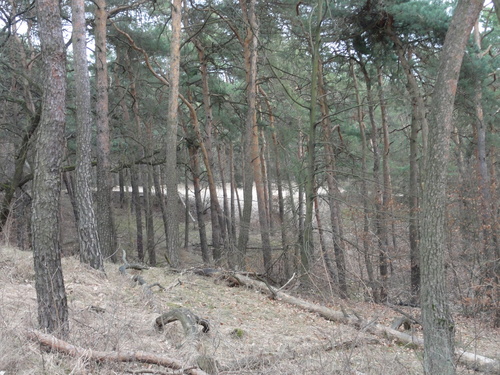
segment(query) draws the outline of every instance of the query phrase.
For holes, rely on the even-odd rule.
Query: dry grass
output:
[[[71,332],[68,342],[82,347],[105,351],[131,351],[140,350],[163,355],[180,360],[188,366],[195,365],[198,355],[206,355],[216,359],[223,374],[421,374],[421,353],[359,331],[352,327],[324,320],[316,315],[268,298],[254,290],[243,288],[228,288],[223,282],[217,283],[214,279],[186,273],[174,273],[162,268],[143,270],[142,275],[148,283],[158,282],[169,290],[146,293],[142,287],[134,285],[129,276],[120,275],[116,265],[107,263],[107,277],[81,264],[75,257],[63,258],[64,273],[70,313]],[[96,363],[84,358],[74,358],[59,354],[42,351],[38,345],[26,339],[25,332],[37,326],[36,297],[31,253],[0,246],[0,374],[82,374],[171,373],[167,369],[136,363]],[[179,323],[169,324],[163,333],[156,332],[153,327],[154,318],[173,307],[185,307],[211,322],[212,331],[195,341],[186,342]],[[460,318],[457,340],[485,355],[498,356],[500,344],[498,332],[488,330],[477,321]],[[367,318],[372,317],[388,324],[396,314],[389,309],[371,304],[353,304],[350,308],[357,310]],[[90,306],[101,307],[105,312],[96,312]],[[460,369],[460,373],[467,374],[468,370]]]

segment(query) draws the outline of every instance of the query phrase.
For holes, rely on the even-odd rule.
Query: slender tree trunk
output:
[[[177,139],[178,117],[178,107],[180,67],[180,60],[181,26],[182,17],[181,13],[182,5],[182,0],[173,0],[171,7],[171,20],[172,30],[170,44],[170,50],[169,79],[170,85],[167,124],[166,149],[166,172],[169,177],[166,182],[167,192],[166,207],[168,220],[167,221],[167,258],[171,266],[176,267],[179,265],[179,250],[178,246],[179,240],[178,201],[177,180]]]
[[[373,96],[371,79],[365,65],[362,65],[362,69],[365,80],[367,92],[368,111],[371,127],[371,142],[373,157],[373,189],[375,216],[374,220],[375,232],[377,239],[379,255],[379,260],[378,264],[380,279],[379,290],[378,292],[381,302],[386,302],[388,297],[387,292],[388,264],[387,260],[386,235],[386,229],[383,224],[382,201],[382,185],[380,182],[380,154],[378,142],[378,130],[375,119],[375,105]]]
[[[166,238],[167,238],[168,234],[168,230],[167,225],[168,219],[165,200],[165,190],[162,185],[160,181],[160,177],[161,171],[159,167],[153,169],[153,182],[155,193],[162,215],[162,221]]]
[[[92,138],[92,129],[90,81],[88,71],[86,41],[85,4],[83,0],[72,0],[72,18],[73,32],[72,37],[74,56],[75,84],[78,88],[75,92],[75,98],[77,133],[76,180],[75,194],[78,214],[77,226],[79,239],[80,261],[98,270],[104,270],[103,259],[99,237],[90,181],[92,180],[91,162],[92,152],[91,144]]]
[[[94,32],[95,36],[96,72],[96,113],[97,135],[97,188],[96,199],[97,207],[96,214],[98,226],[98,233],[101,244],[102,254],[108,257],[115,261],[117,258],[115,253],[116,249],[116,236],[113,217],[112,206],[112,187],[110,153],[110,134],[108,114],[108,86],[107,53],[106,41],[107,37],[106,23],[107,19],[106,4],[106,0],[95,0],[95,28]]]
[[[230,182],[230,210],[231,224],[231,228],[232,229],[228,230],[232,238],[233,245],[236,241],[237,235],[236,230],[236,204],[237,202],[239,207],[239,199],[237,199],[237,187],[235,182],[234,169],[234,155],[232,142],[229,146],[229,160]],[[242,217],[239,214],[238,217]],[[234,249],[234,246],[231,248]]]
[[[145,213],[146,235],[146,252],[148,255],[149,264],[152,266],[156,265],[155,233],[154,225],[153,204],[152,198],[153,176],[152,178],[153,170],[153,166],[148,164],[145,172],[144,185],[143,189],[144,197]]]
[[[212,147],[213,120],[212,109],[209,86],[208,82],[209,78],[208,73],[207,59],[203,45],[196,37],[193,41],[197,49],[200,63],[200,69],[202,82],[203,106],[205,113],[205,118],[204,135],[198,128],[199,142],[203,142],[203,158],[205,166],[212,176],[215,169],[215,164]],[[215,262],[221,262],[223,246],[226,235],[226,227],[224,217],[218,197],[214,178],[209,178],[209,188],[211,205],[212,237],[212,242]]]
[[[419,208],[418,153],[418,139],[419,123],[413,111],[411,122],[409,142],[410,142],[409,179],[409,195],[408,199],[409,207],[409,232],[410,254],[410,267],[411,279],[410,283],[411,297],[411,303],[414,304],[418,302],[420,295],[420,265],[419,242]],[[412,107],[416,105],[412,99]]]
[[[195,199],[195,203],[199,234],[202,257],[204,264],[206,265],[210,264],[210,253],[208,245],[206,230],[205,220],[203,214],[203,206],[201,194],[200,174],[200,170],[198,154],[197,147],[195,143],[191,143],[193,144],[188,148],[190,157],[190,163],[192,174]]]
[[[497,224],[494,222],[493,203],[491,191],[491,180],[488,167],[487,156],[486,126],[482,104],[482,81],[477,80],[474,87],[475,123],[477,138],[477,150],[476,154],[477,160],[477,177],[481,206],[481,223],[483,246],[482,257],[483,269],[481,273],[483,279],[480,284],[489,286],[483,292],[489,297],[489,306],[493,311],[494,326],[500,325],[496,317],[499,316],[500,312],[496,311],[499,307],[500,301],[495,301],[498,294],[499,282],[499,275],[496,274],[496,263],[500,260],[496,257],[494,233]],[[479,23],[477,20],[474,29],[474,38],[477,49],[481,51],[481,39],[479,31]],[[477,57],[481,59],[481,52],[479,52]]]
[[[306,195],[306,210],[304,222],[303,242],[301,245],[301,260],[303,271],[307,273],[310,269],[314,254],[313,221],[314,188],[315,182],[316,154],[315,148],[316,144],[316,130],[318,123],[317,112],[319,60],[319,56],[321,41],[321,26],[323,15],[323,0],[318,0],[317,10],[316,11],[319,19],[317,25],[315,25],[311,44],[311,64],[312,68],[311,77],[311,83],[309,111],[309,129],[307,146],[306,177],[305,193]]]
[[[124,174],[123,169],[120,169],[118,173],[119,185],[119,196],[120,208],[123,208],[123,206],[125,202],[125,193],[124,178]]]
[[[446,273],[444,264],[446,245],[445,233],[446,197],[446,182],[452,124],[452,118],[456,89],[465,48],[472,28],[478,17],[484,0],[459,0],[448,30],[440,57],[440,65],[433,95],[429,119],[429,145],[422,200],[422,215],[420,247],[421,259],[421,299],[425,346],[424,351],[424,373],[430,375],[455,375],[454,352],[454,322],[449,310],[445,282]]]
[[[382,131],[383,139],[382,168],[383,183],[382,192],[382,224],[381,222],[383,236],[382,240],[385,248],[387,258],[390,259],[389,232],[389,220],[392,224],[392,228],[394,251],[396,248],[394,230],[394,220],[392,220],[392,186],[390,173],[389,160],[390,147],[389,136],[387,106],[384,93],[383,84],[383,77],[382,68],[377,66],[378,88],[378,93],[380,105]],[[391,270],[391,274],[393,269],[391,260],[388,265]]]
[[[283,249],[285,276],[287,279],[291,277],[290,260],[289,247],[287,235],[287,229],[285,223],[285,205],[283,193],[283,186],[281,164],[280,159],[279,144],[275,124],[275,119],[274,112],[266,92],[259,86],[259,91],[264,97],[269,114],[269,127],[271,131],[272,143],[272,152],[274,156],[276,184],[278,196],[278,204],[279,220],[278,224],[281,234],[281,241]]]
[[[59,216],[61,183],[61,164],[65,147],[65,106],[66,84],[66,61],[60,13],[59,2],[54,0],[38,0],[36,4],[36,8],[42,54],[42,78],[44,85],[42,100],[42,111],[35,152],[33,188],[32,223],[32,243],[34,259],[35,284],[38,306],[38,322],[41,329],[64,338],[69,332],[68,308],[61,263],[60,228]]]
[[[356,95],[357,107],[357,115],[358,119],[362,145],[361,156],[361,195],[363,203],[363,251],[369,286],[371,289],[374,302],[378,303],[380,299],[379,300],[378,288],[376,287],[376,283],[371,256],[370,246],[369,215],[369,206],[367,182],[367,177],[368,179],[366,158],[367,152],[367,141],[365,129],[364,117],[361,98],[359,92],[356,74],[354,70],[354,65],[351,64],[351,73],[353,80]]]
[[[132,190],[132,207],[135,212],[136,224],[136,247],[138,259],[142,262],[144,261],[143,229],[142,218],[142,208],[138,181],[140,180],[138,172],[138,167],[134,165],[130,169],[131,184]]]
[[[335,284],[336,286],[338,283],[338,278],[335,272],[335,269],[329,253],[325,243],[324,234],[321,218],[317,194],[314,201],[315,215],[318,229],[318,233],[321,251],[323,258],[329,281],[330,286]]]
[[[320,106],[322,117],[322,124],[325,143],[326,177],[328,188],[328,201],[330,208],[330,219],[332,230],[332,237],[338,276],[339,292],[341,298],[348,298],[348,293],[346,274],[345,249],[343,238],[342,222],[340,217],[339,192],[335,174],[336,165],[335,164],[335,156],[333,146],[332,125],[330,120],[325,87],[324,83],[322,63],[319,66],[318,86],[320,97]]]
[[[261,154],[259,139],[259,128],[257,122],[256,112],[257,86],[257,57],[258,25],[255,10],[256,0],[240,0],[246,23],[247,31],[244,47],[245,62],[247,89],[247,102],[248,108],[246,126],[249,130],[249,146],[250,150],[249,154],[250,158],[246,162],[252,164],[257,199],[261,236],[264,267],[265,271],[269,273],[272,262],[271,253],[270,234],[268,216],[266,210],[265,185],[262,173]]]
[[[410,149],[409,194],[409,230],[411,281],[411,295],[412,303],[416,303],[419,297],[420,285],[420,258],[418,246],[419,240],[419,190],[418,145],[418,132],[422,130],[422,139],[424,160],[423,167],[425,169],[425,164],[427,145],[427,133],[428,125],[426,115],[426,107],[416,79],[412,71],[410,62],[405,55],[402,43],[397,36],[393,33],[392,38],[395,43],[395,48],[407,79],[407,89],[411,99],[412,116],[410,128]]]

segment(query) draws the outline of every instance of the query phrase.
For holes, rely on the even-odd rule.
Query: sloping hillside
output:
[[[421,352],[368,333],[352,326],[325,320],[316,314],[307,312],[278,300],[274,300],[253,289],[245,287],[229,287],[223,279],[196,275],[192,272],[174,272],[160,267],[141,271],[129,270],[127,275],[119,274],[117,265],[107,264],[107,277],[80,264],[77,258],[65,257],[63,263],[70,314],[71,334],[67,341],[74,345],[95,351],[118,352],[134,352],[141,351],[178,360],[187,368],[200,364],[200,358],[214,359],[220,374],[421,374]],[[180,374],[167,368],[149,364],[138,363],[96,362],[83,355],[71,356],[59,353],[49,353],[27,337],[27,332],[37,326],[37,309],[31,253],[2,247],[0,254],[0,374]],[[500,334],[478,321],[457,318],[459,328],[456,339],[465,349],[500,359]],[[205,334],[200,333],[197,339],[186,340],[180,322],[169,323],[162,333],[154,329],[155,319],[163,313],[177,307],[186,308],[210,322],[211,331]],[[374,320],[387,325],[399,314],[388,308],[366,303],[350,304],[346,307],[348,311],[355,311],[369,321]],[[139,273],[148,284],[159,283],[165,290],[156,286],[148,289],[133,282],[131,275]],[[459,368],[461,374],[474,373],[471,369]],[[330,307],[338,310],[337,301],[332,300]],[[418,309],[407,312],[418,316]]]

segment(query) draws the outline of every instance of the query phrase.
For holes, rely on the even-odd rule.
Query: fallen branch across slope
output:
[[[297,298],[282,292],[262,282],[254,280],[241,274],[234,275],[242,285],[250,286],[271,297],[301,308],[307,311],[314,312],[328,320],[339,322],[352,325],[361,330],[396,341],[402,344],[415,348],[423,348],[424,343],[422,339],[374,322],[369,322],[358,316],[355,317],[349,316],[344,312],[332,310],[332,309]],[[500,361],[496,360],[460,349],[456,349],[456,356],[459,363],[471,369],[492,374],[500,374]]]
[[[48,334],[33,330],[27,332],[27,337],[32,340],[36,341],[52,350],[69,355],[73,357],[84,357],[97,362],[111,361],[112,362],[137,362],[157,365],[176,370],[180,370],[184,369],[184,373],[191,375],[207,375],[207,373],[198,368],[186,368],[180,361],[155,354],[140,351],[130,352],[112,352],[96,351],[75,346]]]

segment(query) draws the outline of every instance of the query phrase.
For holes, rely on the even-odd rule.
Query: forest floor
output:
[[[62,259],[70,316],[70,334],[66,342],[87,349],[110,352],[145,352],[178,360],[188,367],[195,366],[200,355],[214,359],[221,374],[422,374],[422,352],[371,334],[352,326],[326,320],[316,314],[305,311],[246,287],[230,287],[221,279],[196,275],[189,270],[173,271],[166,268],[151,268],[141,271],[130,270],[126,275],[120,274],[117,264],[106,263],[106,275],[82,265],[76,257],[69,256]],[[26,334],[37,327],[37,311],[32,254],[0,245],[0,374],[181,374],[156,365],[138,363],[94,362],[86,355],[71,356],[43,350],[39,344],[28,339]],[[456,316],[457,328],[457,345],[469,351],[500,360],[500,330],[494,330],[478,319]],[[162,333],[154,329],[155,319],[163,313],[177,307],[186,308],[210,322],[211,331],[205,334],[200,333],[197,339],[186,340],[180,322],[169,323]],[[348,312],[354,311],[365,319],[389,326],[394,318],[401,315],[387,306],[351,301],[344,304]],[[133,282],[131,276],[138,273],[150,284],[160,283],[166,290],[155,287],[149,290]],[[328,307],[339,311],[341,301],[332,298]],[[475,371],[459,366],[458,374],[471,374]],[[419,316],[419,309],[405,308],[406,313]],[[421,335],[418,326],[414,334]]]

